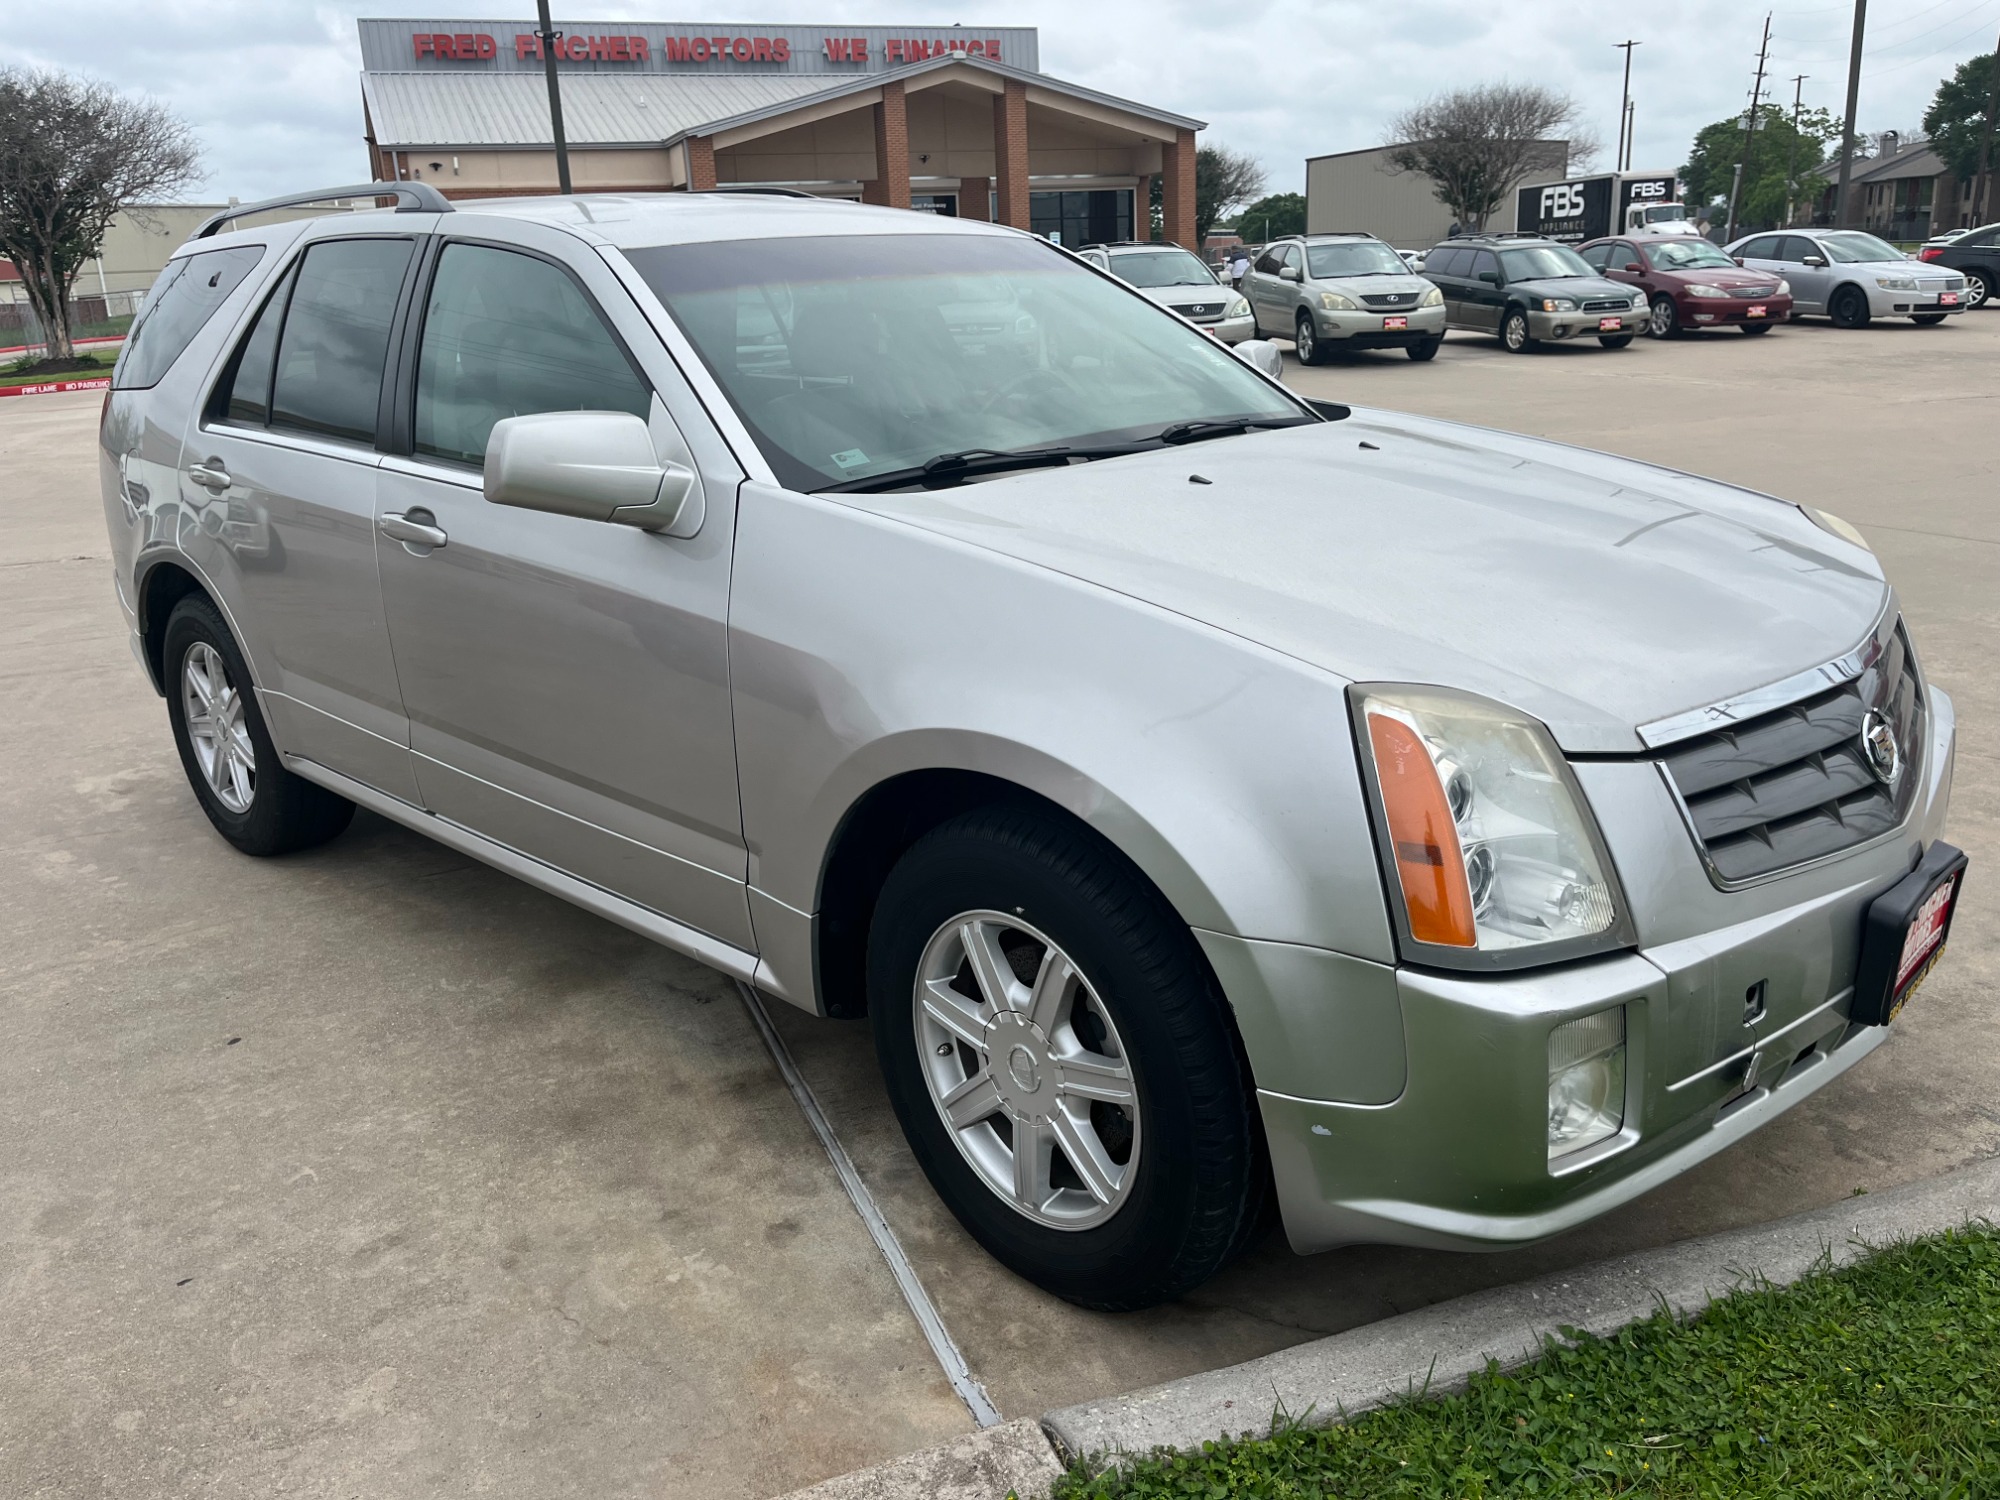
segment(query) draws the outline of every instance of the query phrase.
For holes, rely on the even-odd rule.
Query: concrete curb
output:
[[[1544,1338],[1567,1326],[1603,1336],[1653,1313],[1662,1303],[1682,1313],[1694,1312],[1752,1277],[1782,1285],[1797,1280],[1829,1252],[1835,1265],[1849,1263],[1873,1246],[1952,1228],[1982,1218],[2000,1221],[2000,1159],[1989,1159],[1936,1178],[1766,1224],[1688,1241],[1453,1300],[1226,1368],[1125,1395],[1052,1412],[1042,1420],[1047,1433],[1071,1456],[1142,1453],[1161,1447],[1189,1448],[1222,1434],[1266,1436],[1276,1409],[1325,1421],[1371,1408],[1426,1383],[1434,1393],[1460,1388],[1491,1359],[1510,1367],[1538,1355]]]
[[[1835,1265],[1851,1263],[1866,1249],[1984,1219],[2000,1222],[2000,1159],[1994,1157],[1932,1179],[1745,1229],[1704,1237],[1449,1301],[1220,1370],[994,1427],[793,1493],[782,1500],[1000,1500],[1012,1490],[1021,1500],[1044,1500],[1070,1457],[1145,1454],[1158,1447],[1191,1448],[1218,1436],[1265,1436],[1277,1410],[1323,1422],[1364,1411],[1424,1385],[1437,1394],[1459,1389],[1491,1359],[1508,1368],[1534,1358],[1547,1337],[1566,1327],[1605,1336],[1666,1306],[1687,1314],[1755,1277],[1780,1286],[1797,1280],[1828,1254]]]

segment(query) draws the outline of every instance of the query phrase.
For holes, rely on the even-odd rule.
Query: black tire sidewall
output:
[[[1500,330],[1500,340],[1504,348],[1510,352],[1525,354],[1534,348],[1536,342],[1532,336],[1525,312],[1515,309],[1504,314]],[[1509,342],[1508,331],[1518,319],[1522,330],[1522,336],[1519,345]]]
[[[1871,318],[1865,294],[1851,285],[1838,290],[1829,304],[1829,315],[1836,326],[1849,329],[1858,329],[1866,326]]]
[[[1249,1211],[1250,1173],[1262,1170],[1248,1128],[1248,1103],[1234,1048],[1193,938],[1156,896],[1113,874],[1109,859],[1067,836],[1042,842],[1005,835],[1006,822],[957,820],[919,842],[893,871],[878,904],[869,942],[869,1000],[876,1045],[890,1099],[920,1164],[945,1203],[995,1259],[1058,1296],[1099,1308],[1131,1308],[1158,1302],[1211,1275],[1240,1241],[1239,1225],[1220,1220]],[[913,1009],[916,968],[926,942],[951,917],[974,909],[1004,910],[1044,933],[1078,964],[1115,1022],[1136,1078],[1141,1120],[1139,1176],[1110,1221],[1085,1230],[1060,1230],[1032,1221],[999,1198],[965,1159],[937,1111],[921,1071]],[[1234,1115],[1244,1137],[1221,1155],[1240,1157],[1236,1184],[1191,1165],[1217,1155],[1201,1137]],[[1222,1107],[1194,1096],[1197,1077],[1211,1087],[1224,1074]]]
[[[1406,346],[1406,353],[1411,360],[1419,362],[1429,361],[1435,357],[1439,350],[1443,341],[1441,337]]]

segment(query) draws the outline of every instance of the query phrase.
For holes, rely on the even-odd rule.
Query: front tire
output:
[[[1294,334],[1295,350],[1302,364],[1319,365],[1326,362],[1327,352],[1318,337],[1310,314],[1302,312],[1296,317]]]
[[[1536,346],[1525,311],[1515,308],[1505,314],[1500,332],[1501,341],[1507,352],[1519,354],[1531,352]]]
[[[1671,339],[1679,333],[1679,321],[1677,307],[1671,296],[1661,295],[1652,299],[1648,310],[1646,332],[1651,337],[1659,339]]]
[[[1631,345],[1634,341],[1635,335],[1631,334],[1600,336],[1599,341],[1602,347],[1611,350],[1623,349]]]
[[[261,857],[291,852],[326,842],[344,829],[353,816],[354,804],[285,770],[267,728],[245,660],[218,610],[204,595],[190,594],[174,605],[163,634],[163,662],[172,731],[188,780],[215,830],[240,851]]]
[[[1947,314],[1941,313],[1929,313],[1925,314],[1912,315],[1911,320],[1913,324],[1926,327],[1939,325],[1945,321]]]
[[[1746,323],[1738,325],[1742,333],[1749,335],[1761,335],[1768,334],[1775,325],[1769,322],[1757,322],[1755,323]]]
[[[916,1158],[945,1205],[997,1260],[1049,1292],[1089,1308],[1126,1311],[1170,1299],[1205,1281],[1237,1254],[1259,1226],[1268,1177],[1250,1081],[1224,1004],[1188,927],[1147,883],[1092,836],[1004,806],[967,813],[924,836],[890,872],[870,927],[868,956],[869,1008],[886,1088]]]
[[[1866,296],[1858,287],[1846,286],[1836,292],[1829,306],[1829,316],[1835,326],[1845,329],[1858,329],[1867,326],[1870,320],[1870,311]]]
[[[1967,309],[1976,309],[1986,305],[1992,300],[1995,290],[1995,279],[1992,273],[1973,269],[1967,273],[1966,303]]]

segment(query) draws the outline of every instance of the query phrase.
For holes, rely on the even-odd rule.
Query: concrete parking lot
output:
[[[92,445],[98,398],[68,395],[0,404],[0,1110],[0,1494],[765,1497],[971,1427],[726,980],[373,817],[321,851],[269,863],[238,857],[209,831],[182,780],[161,707],[129,655],[111,592]],[[2000,444],[2000,315],[1983,312],[1935,329],[1793,325],[1756,340],[1725,332],[1609,353],[1592,344],[1509,357],[1491,340],[1454,334],[1428,366],[1383,353],[1287,375],[1304,393],[1544,434],[1812,501],[1860,525],[1896,580],[1929,675],[1956,698],[1961,736],[1951,836],[1975,861],[1950,953],[1881,1054],[1751,1140],[1600,1223],[1536,1249],[1487,1258],[1364,1248],[1298,1260],[1276,1235],[1191,1299],[1141,1315],[1099,1317],[1047,1298],[990,1263],[929,1194],[882,1098],[867,1030],[783,1012],[776,1021],[980,1379],[1010,1418],[1234,1361],[1485,1285],[1831,1202],[2000,1152],[2000,884]]]

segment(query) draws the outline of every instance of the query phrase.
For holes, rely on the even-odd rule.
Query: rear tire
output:
[[[171,727],[184,769],[201,806],[218,833],[240,851],[257,856],[284,854],[323,843],[344,830],[354,814],[354,804],[286,770],[271,738],[245,660],[216,607],[202,594],[189,594],[174,605],[163,634],[163,669]]]
[[[1516,308],[1508,310],[1504,316],[1500,331],[1500,337],[1504,348],[1510,353],[1523,354],[1531,352],[1536,348],[1537,342],[1531,334],[1527,316],[1523,310]]]
[[[1224,1003],[1187,925],[1142,878],[1096,838],[1023,810],[996,806],[959,816],[920,839],[889,874],[869,929],[868,982],[872,1027],[888,1094],[919,1164],[945,1204],[995,1259],[1054,1295],[1096,1310],[1132,1310],[1176,1297],[1209,1278],[1240,1252],[1260,1227],[1269,1182],[1252,1083]],[[1013,1150],[1023,1140],[1041,1148],[1022,1164]]]
[[[1407,357],[1412,361],[1425,362],[1432,360],[1437,354],[1443,339],[1439,337],[1406,346]]]
[[[1829,316],[1836,327],[1847,329],[1859,329],[1868,325],[1871,315],[1866,295],[1857,287],[1851,285],[1840,288],[1834,295],[1829,305]]]
[[[1943,323],[1948,315],[1943,313],[1928,313],[1924,314],[1912,315],[1911,319],[1912,323],[1922,327],[1935,326]]]
[[[1325,363],[1328,357],[1326,349],[1318,337],[1310,315],[1301,311],[1295,320],[1294,339],[1296,352],[1302,364],[1320,365]]]

